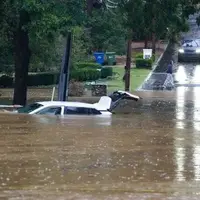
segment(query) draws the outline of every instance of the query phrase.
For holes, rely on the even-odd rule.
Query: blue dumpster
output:
[[[104,55],[106,55],[102,52],[95,52],[94,55],[96,62],[102,65],[104,62]]]

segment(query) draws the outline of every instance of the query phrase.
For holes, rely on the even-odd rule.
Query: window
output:
[[[185,41],[184,42],[183,47],[198,47],[199,45],[197,41],[195,40],[187,40]]]
[[[97,110],[92,108],[76,107],[65,107],[64,112],[65,115],[71,114],[72,115],[87,115],[94,114],[92,115],[100,114],[102,113]]]
[[[33,104],[28,105],[24,107],[18,109],[18,113],[29,113],[41,107],[42,107],[42,105],[37,103],[33,103]]]
[[[39,114],[47,114],[56,115],[60,115],[61,113],[61,107],[47,107],[49,108],[45,108],[38,112],[36,113]]]
[[[103,114],[101,112],[95,109],[91,109],[91,114],[96,115]]]

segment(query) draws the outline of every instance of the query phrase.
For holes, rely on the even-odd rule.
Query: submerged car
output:
[[[200,39],[187,39],[182,42],[182,46],[181,47],[178,51],[178,62],[196,61],[199,62],[200,60]]]
[[[116,91],[109,96],[104,96],[100,98],[99,102],[93,104],[78,102],[74,102],[54,101],[49,101],[37,102],[17,109],[16,112],[19,113],[35,114],[56,115],[110,115],[112,114],[112,110],[119,104],[120,100],[124,99],[128,99],[137,101],[142,98],[124,91]]]

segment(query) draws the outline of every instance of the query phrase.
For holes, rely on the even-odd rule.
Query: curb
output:
[[[165,48],[163,53],[162,53],[158,59],[154,64],[151,71],[140,86],[135,90],[138,91],[143,91],[142,88],[143,84],[147,81],[148,81],[148,80],[151,76],[154,71],[158,65],[158,64],[162,58],[164,54],[170,43],[169,44],[169,40]]]

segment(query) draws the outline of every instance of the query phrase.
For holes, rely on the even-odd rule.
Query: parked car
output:
[[[200,60],[200,39],[186,39],[188,40],[183,40],[181,48],[178,51],[178,62],[196,61],[199,62]]]

